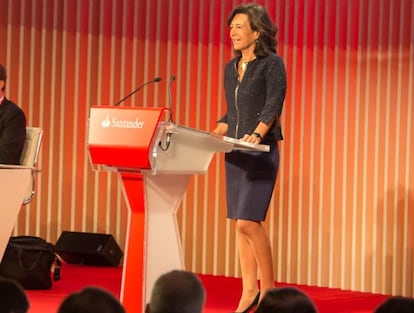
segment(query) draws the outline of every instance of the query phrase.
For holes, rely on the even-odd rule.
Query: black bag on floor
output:
[[[52,286],[52,278],[55,282],[60,279],[60,272],[61,262],[59,256],[55,253],[55,249],[54,245],[39,237],[29,236],[16,236],[10,238],[1,263],[0,264],[0,275],[15,280],[20,283],[24,289],[50,289]]]

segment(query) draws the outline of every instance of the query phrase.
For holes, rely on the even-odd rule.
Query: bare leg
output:
[[[253,300],[257,293],[257,274],[259,269],[260,279],[260,285],[261,299],[266,292],[266,291],[274,287],[272,255],[271,251],[270,241],[266,232],[260,222],[244,220],[238,220],[236,226],[239,233],[239,253],[242,276],[243,292],[238,307],[236,311],[240,312],[246,309]]]
[[[242,295],[236,312],[242,312],[250,305],[257,294],[258,290],[257,275],[257,265],[255,256],[246,235],[242,233],[239,233],[238,243],[239,245],[239,256],[241,268],[242,278]]]

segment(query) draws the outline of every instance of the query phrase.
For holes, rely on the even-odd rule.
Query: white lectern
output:
[[[268,151],[268,146],[250,144],[226,137],[216,136],[210,133],[161,121],[162,116],[169,111],[165,108],[145,108],[97,106],[90,109],[88,147],[91,163],[96,170],[116,171],[122,180],[125,198],[129,208],[129,220],[122,279],[121,300],[128,312],[144,312],[144,308],[149,299],[153,284],[160,275],[172,269],[184,269],[180,236],[176,218],[176,213],[191,177],[195,173],[205,173],[215,152],[226,152],[237,149]]]

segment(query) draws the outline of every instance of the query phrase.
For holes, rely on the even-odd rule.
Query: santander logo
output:
[[[106,115],[106,118],[101,122],[101,126],[104,128],[106,128],[110,127],[110,121],[108,115]]]
[[[115,128],[136,129],[142,129],[144,126],[144,121],[140,121],[138,117],[136,117],[135,120],[128,119],[130,120],[123,119],[119,119],[119,118],[115,116],[111,118],[107,115],[106,115],[105,119],[101,121],[101,124],[102,128]]]

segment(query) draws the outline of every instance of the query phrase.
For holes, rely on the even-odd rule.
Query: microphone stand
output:
[[[153,83],[161,81],[161,78],[159,77],[155,77],[155,78],[151,80],[144,83],[134,90],[129,94],[112,105],[114,106],[118,106],[124,101],[133,95],[147,85]]]
[[[171,85],[174,80],[175,82],[176,76],[174,75],[173,74],[170,78],[170,79],[168,87],[169,107],[170,110],[169,121],[170,124],[173,124],[172,109],[172,104]],[[159,148],[160,146],[161,150],[166,151],[169,149],[171,140],[172,132],[167,130],[166,135],[166,139],[164,148],[161,141],[159,143]]]

